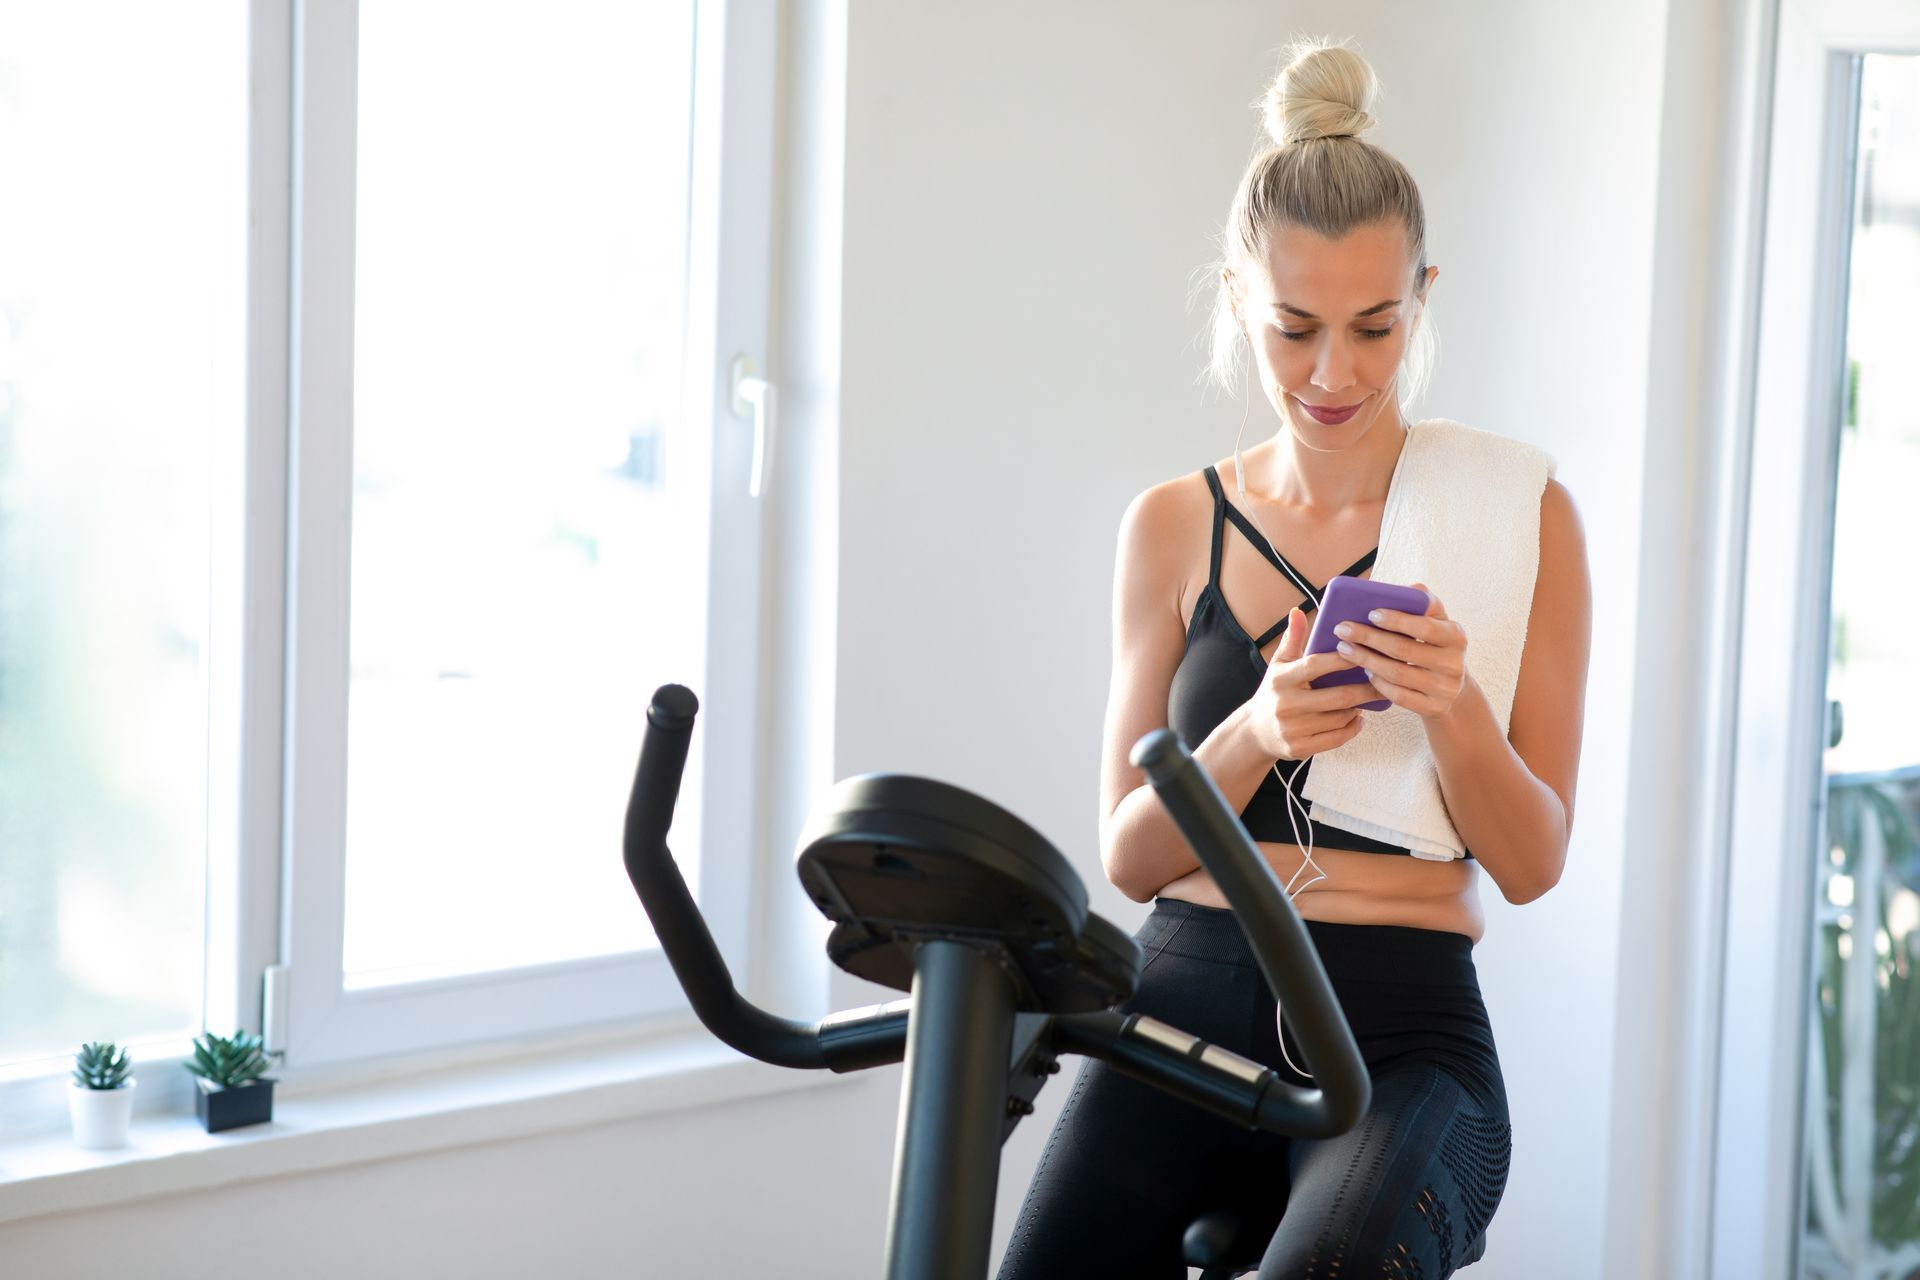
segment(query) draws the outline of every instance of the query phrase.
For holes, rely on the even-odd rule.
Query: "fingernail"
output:
[[[1368,617],[1369,621],[1377,625],[1381,624],[1382,618],[1382,612],[1376,609],[1369,612]]]
[[[1337,651],[1344,655],[1350,655],[1352,652],[1352,648],[1346,641],[1342,641],[1337,644]]]

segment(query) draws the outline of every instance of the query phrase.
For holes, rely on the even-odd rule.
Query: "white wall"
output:
[[[1131,929],[1147,912],[1104,883],[1096,845],[1098,745],[1109,669],[1109,602],[1117,521],[1138,490],[1229,453],[1241,408],[1201,399],[1196,383],[1206,308],[1187,298],[1252,145],[1273,49],[1293,31],[1351,35],[1383,77],[1377,140],[1408,163],[1427,199],[1441,360],[1423,411],[1528,439],[1552,451],[1585,519],[1596,602],[1594,653],[1574,838],[1565,879],[1546,899],[1514,909],[1487,884],[1488,935],[1475,952],[1507,1079],[1516,1133],[1513,1175],[1475,1276],[1601,1277],[1604,1269],[1619,967],[1623,858],[1662,836],[1627,828],[1630,700],[1640,619],[1643,516],[1685,528],[1686,510],[1642,513],[1644,493],[1684,504],[1685,490],[1647,489],[1650,319],[1668,10],[1661,0],[1571,6],[1488,0],[1446,6],[987,0],[961,5],[854,0],[849,27],[841,347],[787,337],[795,367],[839,359],[838,429],[792,440],[803,459],[838,458],[837,611],[808,634],[835,636],[831,776],[883,769],[942,776],[1010,806],[1066,851],[1088,883],[1094,910]],[[176,1197],[0,1228],[10,1275],[63,1276],[138,1270],[156,1247],[184,1268],[205,1246],[255,1248],[284,1276],[529,1273],[839,1276],[878,1274],[900,1074],[896,1067],[841,1087],[270,1182],[234,1192]],[[994,1253],[997,1259],[1065,1089],[1051,1089],[1005,1149]],[[849,980],[836,984],[841,1006],[891,995]],[[793,269],[783,308],[798,315],[792,290],[819,273]],[[788,177],[804,182],[809,158],[793,155]]]
[[[1117,519],[1135,492],[1230,453],[1241,406],[1200,402],[1192,383],[1205,315],[1184,305],[1252,143],[1272,46],[1293,30],[1351,34],[1383,80],[1377,140],[1409,164],[1426,197],[1442,358],[1425,410],[1537,442],[1551,451],[1586,520],[1596,606],[1594,652],[1574,841],[1564,879],[1546,899],[1514,909],[1486,884],[1488,934],[1475,952],[1506,1075],[1516,1135],[1513,1174],[1477,1275],[1601,1275],[1630,704],[1606,691],[1632,687],[1659,109],[1665,10],[1656,3],[1574,7],[1487,3],[1439,8],[1303,3],[1268,5],[989,5],[988,10],[879,5],[855,10],[850,117],[842,554],[842,763],[848,771],[892,767],[949,778],[1014,808],[1075,858],[1099,912],[1131,927],[1146,913],[1103,882],[1096,847],[1099,736],[1108,674],[1108,611]],[[1001,1246],[1064,1092],[1057,1091],[1007,1145],[997,1234]]]

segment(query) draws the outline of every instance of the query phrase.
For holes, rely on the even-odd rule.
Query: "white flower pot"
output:
[[[104,1150],[120,1148],[126,1146],[136,1080],[129,1078],[120,1088],[104,1090],[88,1088],[69,1080],[69,1109],[77,1144],[82,1148]]]

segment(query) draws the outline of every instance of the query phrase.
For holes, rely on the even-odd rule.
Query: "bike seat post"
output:
[[[992,1223],[1007,1102],[1009,1060],[1016,1008],[1015,984],[989,949],[941,938],[922,943],[916,948],[902,1086],[903,1098],[893,1177],[891,1217],[887,1241],[887,1280],[983,1280],[988,1270]]]

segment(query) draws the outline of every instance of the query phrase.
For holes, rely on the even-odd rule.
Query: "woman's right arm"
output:
[[[1113,586],[1112,675],[1103,729],[1100,840],[1103,867],[1109,880],[1132,901],[1147,903],[1159,889],[1200,865],[1143,772],[1127,759],[1139,738],[1168,723],[1168,693],[1185,645],[1180,599],[1186,556],[1174,532],[1180,496],[1170,482],[1147,490],[1133,500],[1121,520]],[[1236,813],[1245,807],[1276,757],[1266,755],[1249,728],[1247,704],[1228,715],[1192,752]]]
[[[1112,675],[1103,731],[1099,841],[1105,875],[1130,900],[1146,903],[1163,887],[1201,865],[1150,784],[1129,759],[1133,746],[1150,731],[1168,725],[1169,688],[1186,646],[1180,599],[1187,559],[1180,536],[1178,480],[1143,491],[1127,508],[1120,525],[1113,590]],[[1312,691],[1303,686],[1324,673],[1357,665],[1334,652],[1304,656],[1303,613],[1295,610],[1286,635],[1254,696],[1230,712],[1191,752],[1236,815],[1244,809],[1277,759],[1298,759],[1342,744],[1361,730],[1359,703],[1380,697],[1369,681]]]

